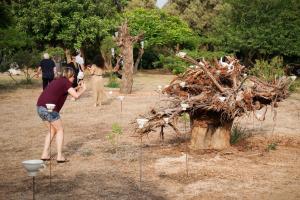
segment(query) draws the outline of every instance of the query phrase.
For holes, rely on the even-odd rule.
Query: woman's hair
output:
[[[99,54],[95,56],[93,60],[93,64],[94,64],[98,67],[102,69],[106,68],[105,67],[105,63],[104,59],[101,54]]]
[[[65,67],[63,70],[63,72],[62,76],[68,79],[74,76],[75,73],[73,69],[69,67]]]

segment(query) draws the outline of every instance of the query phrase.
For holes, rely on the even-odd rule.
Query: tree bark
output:
[[[134,71],[132,72],[136,73],[138,71],[138,67],[142,57],[144,53],[144,49],[140,48],[142,49],[139,49],[139,51],[138,56],[134,65]]]
[[[225,149],[229,147],[230,147],[230,141],[231,129],[233,121],[229,121],[223,122],[221,123],[219,119],[208,119],[194,118],[192,124],[192,128],[191,141],[190,148],[194,150],[205,149],[219,149],[217,150]]]
[[[121,85],[120,92],[124,94],[129,94],[132,92],[133,78],[133,45],[131,41],[129,40],[125,40],[123,45],[125,45],[121,48],[121,52],[123,56],[124,60],[123,71]]]
[[[71,53],[69,49],[65,48],[64,50],[67,61],[67,63],[70,63],[71,61]]]
[[[123,71],[121,85],[120,92],[124,94],[129,94],[132,92],[133,78],[133,70],[134,66],[133,55],[133,44],[142,38],[143,34],[140,34],[136,36],[131,36],[128,28],[127,21],[125,21],[120,27],[118,33],[119,33],[117,37],[115,39],[117,43],[121,50],[121,55],[123,56],[123,60],[124,64],[123,65]]]

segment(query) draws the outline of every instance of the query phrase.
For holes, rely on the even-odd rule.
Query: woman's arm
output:
[[[78,90],[77,93],[75,89],[71,87],[72,88],[69,88],[68,92],[72,97],[76,98],[76,99],[80,97],[86,89],[86,86],[84,82],[80,82],[79,87],[80,88],[79,91]]]
[[[120,65],[121,57],[118,57],[117,60],[116,65],[113,69],[114,73],[115,72],[119,71],[120,67]]]
[[[95,68],[94,64],[90,67],[88,67],[90,74],[94,74],[95,70]]]

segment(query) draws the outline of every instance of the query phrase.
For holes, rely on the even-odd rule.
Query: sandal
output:
[[[49,161],[55,157],[53,156],[49,157],[51,158],[41,158],[42,161]]]
[[[69,160],[67,159],[63,159],[65,160],[57,160],[57,163],[62,163],[69,162]]]

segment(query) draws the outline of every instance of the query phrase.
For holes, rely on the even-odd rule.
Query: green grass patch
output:
[[[231,145],[236,144],[241,141],[249,137],[250,137],[250,136],[249,132],[248,134],[245,128],[240,127],[240,125],[237,124],[233,125],[231,132],[230,143]]]
[[[268,144],[266,148],[267,153],[268,152],[272,150],[276,150],[278,145],[276,142],[271,142],[273,143]]]
[[[109,76],[109,78],[108,82],[105,86],[105,87],[114,88],[119,88],[120,86],[120,84],[119,84],[117,76],[111,73]]]

